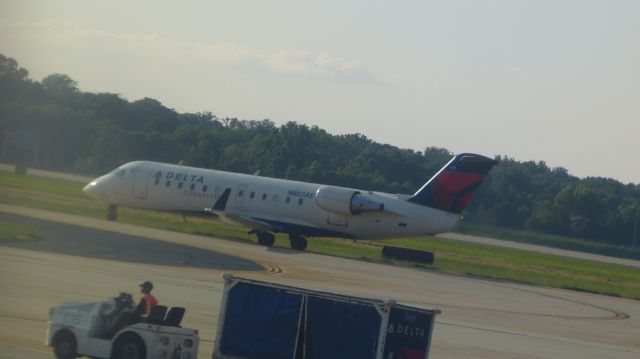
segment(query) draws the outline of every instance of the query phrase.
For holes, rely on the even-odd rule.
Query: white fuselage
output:
[[[138,161],[125,164],[112,172],[97,179],[85,187],[85,192],[108,203],[128,207],[167,211],[202,213],[213,207],[227,189],[229,190],[222,214],[253,229],[292,233],[307,236],[322,236],[365,239],[374,239],[431,234],[449,231],[459,220],[459,215],[409,202],[392,194],[354,190],[371,200],[383,204],[384,210],[355,214],[331,212],[318,207],[316,197],[319,188],[326,186],[318,184],[287,180],[146,161]]]

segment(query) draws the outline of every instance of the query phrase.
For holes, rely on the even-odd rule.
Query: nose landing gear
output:
[[[112,221],[116,221],[117,219],[117,205],[113,204],[109,204],[107,208],[107,217],[106,215],[107,220]]]

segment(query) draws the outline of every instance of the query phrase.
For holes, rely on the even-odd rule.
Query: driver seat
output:
[[[158,325],[162,323],[168,308],[166,306],[162,305],[156,305],[151,308],[149,314],[144,322],[148,323],[149,324],[158,324]]]
[[[162,325],[166,326],[179,327],[185,313],[185,308],[181,307],[172,307],[168,312],[162,323]]]

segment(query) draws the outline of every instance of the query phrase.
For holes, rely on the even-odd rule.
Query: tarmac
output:
[[[345,259],[278,248],[267,248],[252,244],[154,229],[52,212],[0,204],[0,219],[33,224],[43,235],[43,240],[24,242],[0,242],[0,358],[53,358],[53,353],[44,344],[49,309],[67,300],[97,301],[127,291],[137,296],[137,285],[144,280],[154,281],[154,292],[163,305],[187,307],[183,326],[199,329],[201,340],[199,358],[211,358],[223,285],[220,274],[225,273],[313,289],[380,298],[392,298],[404,303],[443,310],[436,320],[430,358],[640,358],[640,301],[442,273],[435,271]]]

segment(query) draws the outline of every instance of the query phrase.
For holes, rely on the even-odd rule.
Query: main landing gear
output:
[[[293,249],[302,251],[306,249],[307,245],[307,240],[303,237],[299,235],[294,234],[290,234],[289,236],[290,244],[291,248]]]
[[[275,240],[275,238],[273,234],[269,232],[258,231],[256,233],[258,241],[259,244],[265,246],[270,247],[274,244]]]
[[[258,244],[269,247],[273,246],[275,239],[274,235],[272,233],[264,231],[252,231],[248,233],[255,233],[257,236]],[[303,237],[299,235],[295,234],[290,234],[289,237],[290,243],[290,247],[293,249],[303,251],[307,248],[307,240]]]

